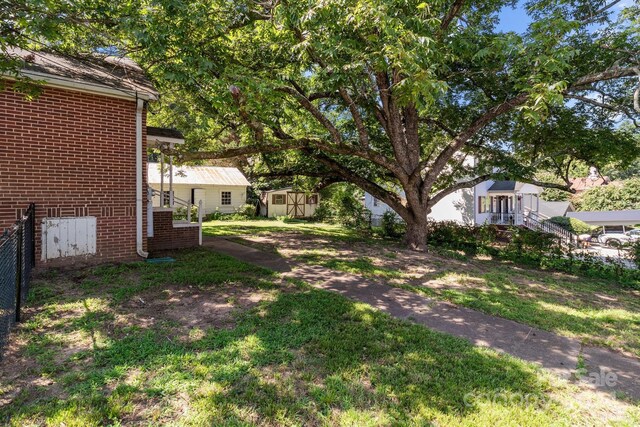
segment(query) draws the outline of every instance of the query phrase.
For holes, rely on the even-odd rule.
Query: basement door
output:
[[[293,217],[297,218],[301,218],[305,216],[305,193],[299,192],[287,192],[287,215]]]
[[[96,254],[97,223],[96,217],[88,216],[86,217],[50,218],[43,218],[42,223],[42,260],[45,261],[51,259],[69,257],[83,255],[92,255]]]

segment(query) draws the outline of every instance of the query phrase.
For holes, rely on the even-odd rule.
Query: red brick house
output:
[[[157,99],[157,93],[140,68],[129,60],[117,58],[79,60],[41,52],[32,52],[16,49],[11,54],[23,61],[22,74],[42,84],[42,92],[33,100],[27,100],[24,95],[14,90],[11,75],[3,78],[4,87],[0,95],[0,232],[13,223],[30,202],[36,205],[36,260],[45,265],[84,262],[92,263],[146,258],[153,245],[154,225],[150,225],[154,212],[147,207],[146,156],[148,137],[146,124],[147,104]],[[191,246],[200,230],[191,228],[175,238],[184,238],[182,246]]]

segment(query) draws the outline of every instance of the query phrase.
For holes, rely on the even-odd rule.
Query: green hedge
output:
[[[582,234],[589,234],[596,228],[578,219],[561,216],[557,216],[549,219],[547,221],[557,225],[569,231],[579,235]]]

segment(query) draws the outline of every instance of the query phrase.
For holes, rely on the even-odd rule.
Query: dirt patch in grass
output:
[[[124,302],[118,309],[119,314],[118,321],[122,326],[131,326],[148,327],[155,324],[159,321],[170,322],[177,334],[188,334],[191,329],[198,328],[202,329],[213,328],[232,328],[235,324],[235,314],[252,308],[262,301],[270,298],[271,292],[233,285],[212,289],[204,289],[193,286],[170,285],[159,291],[154,289],[135,296]]]
[[[0,409],[29,399],[58,400],[68,398],[59,382],[67,375],[78,374],[94,363],[93,352],[107,348],[115,341],[127,338],[132,332],[144,330],[162,331],[161,335],[170,341],[189,342],[202,338],[208,330],[233,329],[238,315],[273,297],[275,290],[258,288],[241,282],[239,277],[251,278],[244,272],[229,276],[229,281],[217,286],[204,286],[168,284],[143,285],[145,272],[124,264],[83,270],[60,272],[36,278],[32,300],[38,301],[25,310],[22,323],[15,328],[3,353],[0,365]],[[133,402],[132,423],[137,419],[148,419],[154,408],[140,402]],[[118,303],[112,303],[116,295]],[[149,403],[155,399],[150,395]]]

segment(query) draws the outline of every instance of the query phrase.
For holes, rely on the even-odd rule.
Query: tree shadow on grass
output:
[[[542,403],[550,386],[537,370],[514,359],[471,346],[465,341],[397,320],[331,293],[315,290],[279,294],[278,298],[240,315],[236,328],[228,330],[208,330],[202,338],[191,341],[171,340],[163,328],[131,329],[105,345],[94,348],[88,358],[69,373],[58,372],[53,379],[63,390],[63,399],[36,397],[37,393],[25,394],[13,405],[0,409],[1,417],[20,415],[88,424],[98,424],[135,419],[150,421],[154,413],[144,402],[165,408],[165,416],[188,424],[227,425],[250,423],[281,424],[308,424],[352,422],[362,425],[425,423],[437,420],[452,422],[504,415],[533,424],[541,420],[553,420],[554,407],[538,405],[533,411],[517,404],[498,405],[487,411],[487,396],[507,393],[539,397]],[[107,335],[109,320],[88,313],[85,319],[76,322],[78,328],[98,329]],[[131,402],[142,402],[142,409]]]

